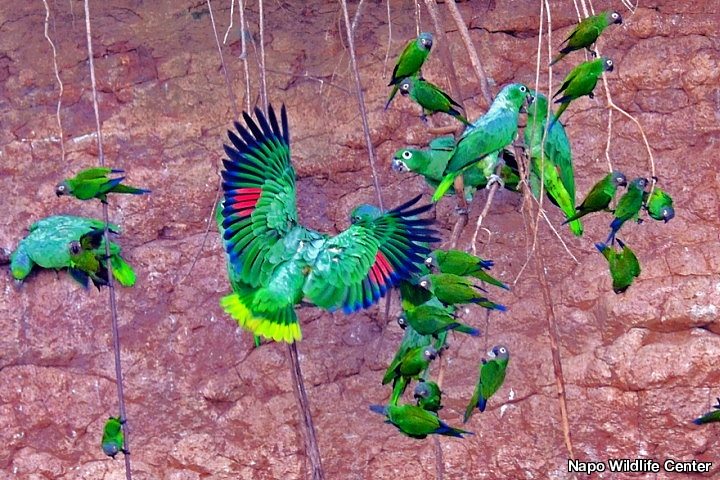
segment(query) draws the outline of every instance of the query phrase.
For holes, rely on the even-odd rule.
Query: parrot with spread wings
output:
[[[221,299],[221,306],[241,326],[260,336],[291,343],[302,338],[294,306],[305,299],[317,306],[332,311],[341,309],[347,314],[370,307],[401,281],[418,273],[429,250],[425,245],[437,241],[435,230],[428,228],[434,221],[417,217],[432,208],[430,204],[416,207],[420,195],[385,213],[372,205],[360,205],[351,212],[351,226],[334,237],[306,228],[299,223],[296,203],[295,172],[290,160],[290,144],[287,114],[283,105],[279,121],[271,106],[266,116],[259,108],[255,109],[255,121],[244,111],[245,126],[235,121],[237,132],[227,131],[231,145],[223,145],[228,158],[223,160],[223,243],[234,274],[233,293]]]

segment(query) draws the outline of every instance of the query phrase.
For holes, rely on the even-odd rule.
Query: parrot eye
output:
[[[523,85],[521,87],[520,85],[520,90],[522,93],[526,93],[527,92],[527,88]]]
[[[419,284],[421,287],[426,288],[428,287],[428,281],[426,280],[421,280]]]
[[[607,65],[610,66],[614,65],[613,64],[613,61],[608,59],[607,61]]]
[[[412,158],[412,152],[408,151],[410,150],[404,150],[402,154],[402,158],[405,158],[403,159],[408,160]]]
[[[402,315],[400,315],[397,320],[397,324],[398,323],[400,327],[404,329],[407,325],[405,317]]]
[[[431,257],[427,257],[429,258],[426,258],[424,262],[426,266],[431,266],[432,262],[432,258]]]
[[[400,89],[403,91],[407,92],[409,90],[410,84],[406,82],[406,83],[401,84]]]
[[[501,347],[499,350],[500,353],[503,354],[507,353],[507,351],[505,347]]]
[[[81,247],[79,243],[80,242],[74,241],[70,243],[69,247],[70,251],[72,254],[76,254],[80,253]]]
[[[616,12],[613,12],[611,15],[613,19],[617,19],[619,16],[620,15]]]

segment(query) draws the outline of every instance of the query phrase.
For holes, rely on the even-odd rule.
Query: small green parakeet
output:
[[[426,266],[444,274],[452,274],[460,276],[468,276],[476,278],[484,282],[509,290],[508,286],[494,277],[488,274],[486,270],[490,270],[494,264],[494,262],[477,257],[464,251],[452,249],[448,250],[443,250],[437,249],[432,252],[425,261]]]
[[[566,39],[562,43],[566,45],[552,61],[549,65],[552,66],[566,56],[568,53],[585,48],[594,53],[590,48],[596,41],[605,29],[612,24],[622,24],[622,17],[617,11],[603,11],[596,15],[590,16],[579,22]]]
[[[427,369],[431,361],[437,357],[438,352],[433,346],[428,344],[411,349],[396,363],[390,365],[387,372],[382,381],[383,385],[387,384],[402,377],[410,379],[419,377],[422,372]]]
[[[402,405],[371,405],[369,410],[387,417],[386,423],[389,423],[395,426],[404,434],[412,438],[422,439],[431,434],[435,434],[463,438],[463,434],[472,434],[474,433],[452,427],[440,420],[437,414],[414,405],[406,404]]]
[[[444,308],[425,304],[403,312],[398,318],[398,323],[403,329],[409,326],[422,335],[430,335],[434,337],[443,332],[453,330],[473,336],[479,336],[481,331],[460,322]]]
[[[575,213],[575,185],[571,147],[563,125],[557,121],[546,131],[546,123],[549,107],[547,97],[539,92],[533,91],[533,100],[528,108],[528,118],[524,133],[525,143],[529,151],[531,162],[531,170],[530,185],[534,195],[539,198],[541,178],[545,190],[549,199],[560,208],[567,218],[572,217]],[[571,231],[577,236],[582,235],[583,231],[582,223],[577,219],[569,223]]]
[[[503,384],[509,359],[509,352],[506,346],[499,345],[494,347],[488,354],[491,358],[490,360],[482,359],[479,369],[479,377],[473,394],[464,414],[464,424],[468,421],[476,407],[482,412],[484,412],[489,398],[496,393]]]
[[[439,273],[426,275],[420,278],[419,286],[428,290],[434,295],[443,303],[449,305],[453,305],[467,303],[473,303],[488,309],[493,310],[506,311],[506,306],[492,302],[485,297],[479,292],[484,290],[471,282],[471,281],[464,277],[452,274]]]
[[[70,254],[69,274],[86,288],[87,288],[90,279],[99,290],[100,286],[108,285],[108,271],[103,258],[104,254],[99,252],[98,250],[103,238],[104,231],[99,229],[94,229],[80,237],[80,239],[69,242],[68,247]]]
[[[420,75],[422,66],[430,53],[433,43],[432,33],[422,32],[418,37],[409,41],[400,55],[393,70],[391,81],[388,85],[393,87],[385,106],[386,111],[398,90],[398,86],[403,79],[410,76]]]
[[[550,127],[556,122],[572,101],[587,95],[591,98],[594,98],[593,91],[601,75],[606,71],[612,71],[614,67],[613,61],[605,56],[594,60],[584,62],[573,68],[565,78],[563,83],[553,96],[553,99],[562,93],[561,97],[555,100],[560,106],[550,122]]]
[[[519,113],[525,104],[532,98],[528,88],[524,84],[514,83],[505,86],[496,97],[487,113],[474,122],[471,127],[467,128],[458,142],[444,174],[443,179],[433,195],[433,201],[437,202],[449,189],[453,185],[454,179],[466,169],[480,162],[485,177],[491,180],[499,181],[495,173],[496,168],[499,162],[499,154],[504,148],[512,143],[517,136]]]
[[[468,121],[455,107],[462,107],[445,92],[435,85],[419,77],[406,77],[399,85],[400,93],[404,96],[408,96],[423,108],[423,112],[421,118],[426,121],[426,114],[431,115],[438,112],[446,113],[454,117],[466,125],[471,125]]]
[[[672,197],[657,186],[652,191],[652,193],[644,193],[643,198],[646,210],[651,218],[660,221],[669,222],[675,215]]]
[[[430,381],[419,381],[415,388],[413,396],[417,401],[417,406],[431,412],[438,412],[442,407],[441,400],[442,402],[442,393],[437,383]]]
[[[150,193],[150,190],[127,186],[121,183],[126,177],[109,178],[109,175],[114,174],[125,173],[120,169],[114,169],[103,167],[96,167],[80,171],[75,177],[65,179],[56,186],[56,196],[71,195],[81,200],[86,200],[94,198],[100,199],[102,203],[107,203],[107,194],[111,193],[128,194],[134,194],[134,195]]]
[[[616,193],[618,186],[627,186],[627,181],[625,175],[618,171],[613,171],[604,177],[593,186],[581,204],[576,207],[577,212],[566,220],[563,224],[576,220],[590,213],[607,210]]]
[[[125,422],[118,417],[109,417],[105,424],[101,444],[101,448],[105,454],[113,458],[119,453],[129,454],[124,445],[124,436],[122,426]]]
[[[644,178],[637,178],[631,181],[625,194],[621,197],[616,206],[614,213],[614,219],[610,224],[611,231],[605,243],[613,243],[616,234],[625,222],[631,219],[637,219],[643,204],[643,198],[648,181]]]
[[[627,290],[634,280],[641,272],[641,268],[638,260],[633,251],[619,239],[616,240],[621,250],[616,252],[612,247],[602,243],[596,243],[595,245],[598,250],[605,257],[608,262],[612,280],[613,290],[617,295]]]
[[[715,422],[720,422],[720,397],[716,400],[718,401],[717,405],[713,406],[714,410],[709,412],[694,420],[693,421],[694,424],[699,425]]]
[[[286,110],[283,105],[279,122],[271,106],[267,115],[255,108],[255,121],[244,111],[245,126],[235,122],[237,133],[227,132],[232,146],[223,146],[228,158],[223,160],[223,243],[234,274],[233,293],[221,299],[221,306],[241,326],[260,336],[291,343],[302,338],[294,306],[304,298],[319,307],[332,311],[341,309],[348,314],[375,304],[390,288],[418,273],[428,249],[425,245],[438,240],[429,226],[434,221],[417,217],[432,208],[430,204],[415,208],[420,196],[384,213],[378,207],[361,204],[350,213],[350,225],[345,231],[333,237],[308,229],[299,223],[296,201],[295,173],[290,160],[289,130]]]

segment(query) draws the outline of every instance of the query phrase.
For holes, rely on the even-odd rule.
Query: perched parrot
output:
[[[710,412],[706,413],[700,417],[692,421],[694,424],[699,425],[715,422],[720,422],[720,398],[718,398],[718,405],[713,406],[714,410]]]
[[[35,265],[48,269],[56,269],[71,268],[71,252],[69,246],[71,242],[79,240],[85,234],[98,230],[102,231],[104,224],[101,220],[83,217],[61,215],[48,217],[40,220],[30,226],[28,235],[19,242],[17,247],[11,256],[11,273],[16,280],[22,281],[29,275]],[[136,280],[135,273],[130,265],[122,258],[120,246],[111,241],[110,246],[110,259],[113,269],[113,276],[122,285],[127,287],[133,286]],[[94,252],[104,260],[105,250],[104,240]],[[116,234],[120,232],[119,226],[109,224],[109,231]]]
[[[628,186],[626,193],[622,196],[618,202],[614,212],[614,219],[610,225],[611,231],[605,243],[613,243],[616,234],[626,221],[634,218],[637,219],[643,204],[643,197],[648,181],[644,178],[635,178]]]
[[[562,93],[563,95],[554,102],[561,104],[550,123],[550,128],[557,121],[572,101],[587,95],[592,99],[594,96],[593,91],[600,76],[606,71],[612,71],[614,67],[612,60],[606,57],[602,57],[594,60],[584,62],[574,67],[566,77],[563,83],[553,96],[553,99]]]
[[[562,43],[568,43],[565,47],[561,49],[559,54],[553,59],[549,65],[552,66],[566,56],[570,52],[586,48],[594,54],[590,48],[596,41],[605,29],[612,24],[622,24],[622,17],[617,11],[603,11],[596,15],[590,16],[578,23],[567,38]]]
[[[641,269],[639,262],[633,251],[619,239],[616,240],[621,250],[618,252],[611,247],[603,243],[596,243],[595,245],[602,255],[607,259],[612,280],[613,286],[613,291],[617,294],[623,293],[633,284],[634,279],[640,275]]]
[[[464,414],[464,424],[468,421],[476,406],[482,413],[485,410],[488,399],[497,392],[502,385],[504,381],[509,358],[509,350],[505,347],[500,345],[494,347],[487,355],[492,357],[489,361],[483,358],[479,370],[479,377],[473,394]]]
[[[69,274],[86,288],[87,288],[90,279],[99,290],[100,287],[109,284],[108,271],[103,258],[104,254],[98,251],[100,245],[103,239],[104,231],[100,229],[94,229],[89,232],[81,236],[79,240],[74,240],[68,243],[70,254]]]
[[[650,217],[656,220],[668,222],[675,216],[673,205],[673,200],[671,196],[656,186],[653,190],[651,194],[644,193],[643,197],[643,201]]]
[[[105,424],[101,444],[102,449],[105,454],[113,458],[119,453],[130,454],[124,447],[124,436],[122,426],[125,422],[118,417],[109,417]]]
[[[593,186],[581,204],[576,207],[577,212],[566,220],[563,224],[576,220],[590,213],[607,210],[616,193],[618,186],[627,186],[627,181],[625,175],[618,171],[613,171],[607,175]]]
[[[438,298],[442,302],[448,305],[452,305],[466,303],[474,303],[491,310],[506,311],[506,307],[502,305],[490,301],[479,292],[483,290],[464,277],[452,274],[439,273],[441,274],[431,274],[421,277],[419,286],[428,290]]]
[[[278,341],[293,342],[302,338],[294,306],[305,297],[321,308],[351,313],[374,304],[392,287],[420,271],[424,254],[430,253],[425,244],[438,241],[429,227],[433,220],[415,218],[430,209],[431,205],[414,208],[419,196],[386,213],[370,205],[357,206],[351,213],[351,227],[333,238],[299,225],[296,202],[295,172],[291,164],[287,114],[283,105],[280,124],[271,106],[267,118],[259,108],[255,110],[257,123],[244,111],[245,127],[235,122],[239,136],[228,130],[231,146],[223,146],[229,159],[223,159],[223,240],[228,259],[237,275],[233,285],[234,292],[221,300],[221,306],[241,326],[256,334]]]
[[[545,129],[548,112],[548,101],[546,96],[539,92],[533,91],[533,100],[528,109],[528,118],[524,133],[525,143],[529,150],[531,161],[531,188],[535,196],[539,197],[541,177],[549,199],[560,208],[567,218],[572,217],[575,213],[575,184],[570,143],[562,124],[558,122],[554,123],[545,134]],[[581,236],[583,232],[582,224],[578,219],[570,222],[570,230],[577,236]],[[543,135],[545,140],[543,145]]]
[[[480,258],[466,252],[459,250],[438,250],[432,252],[425,262],[426,266],[433,268],[443,274],[452,274],[460,276],[468,276],[476,278],[484,282],[509,290],[509,287],[486,272],[493,267],[494,262]]]
[[[410,350],[396,363],[390,365],[382,381],[383,386],[393,381],[393,394],[391,398],[391,404],[395,405],[405,389],[409,380],[419,377],[429,366],[430,362],[437,357],[438,351],[431,345],[424,345]]]
[[[386,111],[398,90],[398,85],[404,78],[412,76],[420,75],[421,68],[426,59],[429,54],[433,44],[433,38],[431,33],[423,32],[415,39],[409,41],[398,59],[394,69],[390,83],[387,85],[393,87],[390,95],[385,106]]]
[[[409,97],[422,107],[423,111],[421,117],[424,121],[426,113],[430,115],[439,112],[447,113],[467,125],[471,125],[468,121],[455,107],[463,108],[447,94],[435,85],[418,77],[406,77],[399,85],[401,95]]]
[[[517,135],[519,113],[525,104],[530,101],[531,95],[525,85],[514,83],[504,87],[495,99],[488,112],[473,123],[472,127],[467,128],[458,142],[446,169],[443,178],[433,196],[433,201],[437,202],[453,184],[455,178],[467,168],[481,162],[483,173],[486,178],[496,181],[495,170],[499,162],[498,155],[504,148],[512,143]]]
[[[100,199],[102,203],[107,203],[107,193],[138,194],[143,194],[150,193],[150,190],[127,186],[121,183],[126,177],[109,178],[110,174],[124,173],[124,170],[101,167],[96,167],[83,170],[78,173],[75,177],[66,179],[56,186],[56,196],[71,195],[81,200],[86,200],[94,198]]]
[[[417,406],[408,404],[402,405],[371,405],[369,410],[387,417],[386,423],[394,424],[402,433],[412,438],[421,439],[425,438],[428,434],[436,434],[461,438],[465,434],[474,434],[470,432],[452,427],[440,420],[436,413],[431,412]]]
[[[430,381],[420,381],[416,386],[414,390],[414,397],[417,401],[417,406],[429,411],[436,412],[443,408],[441,404],[442,398],[442,393],[437,383]]]
[[[404,329],[409,325],[416,331],[422,335],[430,335],[434,337],[443,332],[453,330],[473,336],[479,336],[480,332],[476,329],[460,322],[444,308],[425,304],[403,312],[398,318],[399,325]]]

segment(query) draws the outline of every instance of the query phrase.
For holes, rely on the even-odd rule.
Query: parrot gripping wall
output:
[[[87,2],[4,2],[0,10],[0,183],[6,194],[0,239],[6,271],[0,305],[1,478],[271,479],[332,478],[569,478],[592,469],[595,478],[620,478],[633,462],[659,478],[717,475],[720,330],[717,159],[717,27],[711,2],[684,4],[569,3],[511,2],[301,2],[297,1]]]

